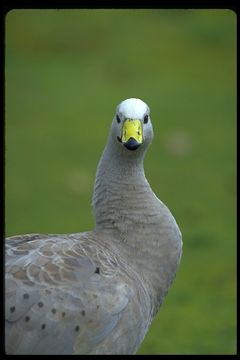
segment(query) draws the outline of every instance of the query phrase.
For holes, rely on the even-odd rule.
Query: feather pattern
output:
[[[121,333],[124,329],[120,327],[113,332],[119,323],[130,317],[136,316],[136,322],[132,324],[132,343],[136,342],[136,335],[135,326],[142,321],[147,324],[150,318],[149,312],[146,305],[149,301],[148,296],[140,279],[134,271],[108,246],[99,244],[93,232],[67,235],[36,235],[24,237],[18,236],[7,239],[6,262],[6,293],[7,301],[5,309],[6,327],[6,338],[12,340],[7,343],[8,352],[22,354],[31,353],[35,354],[86,353],[95,348],[101,343],[101,347],[106,354],[107,342],[114,341],[111,336],[121,338]],[[118,353],[123,352],[119,348]]]

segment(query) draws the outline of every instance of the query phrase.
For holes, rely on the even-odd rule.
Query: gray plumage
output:
[[[113,121],[108,141],[98,166],[93,197],[93,207],[97,225],[93,231],[82,233],[58,235],[48,234],[31,234],[6,238],[5,331],[5,346],[7,354],[132,354],[137,351],[175,276],[181,258],[182,246],[181,234],[176,222],[168,209],[155,195],[145,177],[143,163],[145,152],[153,137],[153,133],[148,106],[139,99],[127,99],[118,106]]]

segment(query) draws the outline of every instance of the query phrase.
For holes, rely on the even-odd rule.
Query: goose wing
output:
[[[5,333],[6,349],[7,354],[46,354],[129,353],[134,352],[146,332],[150,314],[149,298],[138,276],[110,249],[102,245],[94,232],[66,235],[44,235],[36,234],[10,237],[6,239],[6,259],[5,308],[6,329]]]

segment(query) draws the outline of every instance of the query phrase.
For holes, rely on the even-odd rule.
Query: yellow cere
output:
[[[130,138],[134,138],[138,143],[142,143],[143,139],[142,132],[142,128],[141,121],[137,119],[126,119],[123,125],[122,132],[122,141],[123,143],[127,142]]]

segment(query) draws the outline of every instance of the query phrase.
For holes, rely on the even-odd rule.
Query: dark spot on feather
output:
[[[25,317],[25,322],[29,322],[30,321],[30,317],[28,316]]]
[[[88,323],[92,323],[93,321],[91,318],[88,322]]]
[[[82,310],[81,312],[82,316],[85,316],[85,310]]]
[[[99,309],[100,305],[97,305],[97,309]]]
[[[10,307],[10,311],[11,313],[15,312],[16,309],[15,306],[11,306],[13,307]]]
[[[76,326],[75,329],[76,332],[80,331],[79,330],[79,326]]]
[[[39,307],[43,307],[44,306],[43,302],[39,302],[38,305]]]
[[[54,315],[56,313],[56,309],[54,308],[51,310]]]
[[[99,274],[100,272],[100,267],[96,267],[95,272],[95,273]]]
[[[29,294],[28,293],[24,293],[23,296],[24,299],[28,299],[29,298]]]
[[[62,312],[62,317],[65,317],[66,313],[64,312]]]
[[[51,290],[46,289],[45,291],[47,294],[51,294]]]
[[[46,325],[47,324],[42,324],[41,328],[42,330],[45,329]]]

